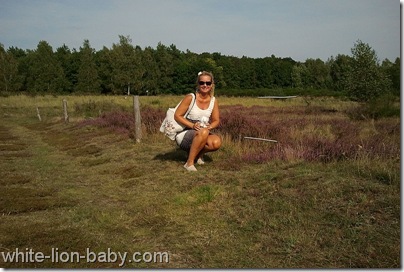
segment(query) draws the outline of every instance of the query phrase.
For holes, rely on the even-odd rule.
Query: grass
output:
[[[188,173],[181,169],[187,155],[176,148],[175,144],[156,131],[167,106],[175,106],[181,97],[141,97],[144,140],[136,145],[131,137],[130,116],[121,112],[131,112],[132,100],[121,97],[68,97],[70,124],[62,123],[62,97],[14,97],[0,98],[0,168],[2,175],[0,182],[0,248],[4,253],[29,248],[49,254],[53,247],[61,251],[84,253],[87,248],[94,252],[111,250],[123,252],[170,252],[170,263],[125,263],[127,268],[400,268],[400,120],[393,118],[370,120],[349,120],[347,113],[355,104],[351,102],[322,98],[313,99],[308,103],[302,98],[286,101],[245,98],[221,98],[223,146],[221,150],[206,156],[207,165],[198,167],[198,173]],[[81,268],[97,268],[118,267],[119,263],[94,262],[53,263],[46,261],[42,263],[0,263],[2,267]],[[242,139],[247,133],[275,137],[280,143],[248,142]],[[329,159],[325,160],[315,152],[325,146],[329,148]],[[347,151],[343,157],[332,151],[338,147]],[[354,149],[341,144],[348,139],[354,143]],[[37,105],[43,116],[41,123],[36,116]],[[259,124],[261,129],[253,131],[248,124]],[[317,149],[307,145],[320,142]],[[120,126],[110,126],[119,119]],[[243,119],[236,112],[248,116]]]

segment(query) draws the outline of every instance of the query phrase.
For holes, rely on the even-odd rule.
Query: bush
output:
[[[397,97],[390,93],[387,93],[379,97],[374,98],[365,103],[363,103],[358,107],[347,112],[348,116],[353,120],[372,119],[376,119],[392,117],[400,117],[400,105],[398,101],[396,103]]]
[[[236,150],[235,154],[241,154],[239,158],[240,162],[251,162],[255,163],[264,162],[275,159],[286,160],[299,160],[328,162],[337,160],[356,159],[363,157],[372,158],[394,158],[400,155],[399,148],[400,144],[399,133],[400,125],[399,120],[387,120],[373,123],[362,123],[344,118],[331,116],[341,113],[330,111],[324,112],[324,109],[308,112],[301,108],[293,108],[294,116],[287,111],[283,112],[279,110],[266,107],[254,107],[248,108],[241,106],[228,106],[223,108],[221,115],[221,125],[218,131],[228,139],[241,142],[240,150]],[[243,140],[245,136],[256,137],[277,140],[277,144],[255,141]]]
[[[111,131],[131,137],[133,133],[135,124],[135,120],[134,116],[132,112],[122,111],[113,111],[104,113],[99,117],[94,119],[90,119],[80,122],[79,126],[83,126],[92,125],[96,126],[110,129]],[[165,114],[164,110],[160,109],[156,109],[148,106],[142,108],[141,113],[141,117],[142,125],[145,129],[145,132],[149,134],[157,133],[164,118]]]
[[[226,141],[231,141],[228,146],[232,149],[226,162],[239,163],[261,163],[276,159],[290,161],[300,160],[316,162],[329,162],[339,160],[367,158],[400,158],[400,119],[386,119],[372,122],[351,120],[342,116],[340,112],[326,111],[322,108],[306,111],[306,107],[283,108],[273,108],[260,106],[246,107],[237,104],[234,106],[223,106],[221,110],[221,124],[215,132],[221,134]],[[80,125],[94,125],[106,128],[117,133],[132,137],[134,129],[134,117],[132,112],[115,112],[103,113],[99,118],[82,121]],[[159,133],[159,127],[165,115],[165,110],[146,106],[141,109],[143,131],[148,134],[154,134]],[[247,136],[276,140],[278,143],[272,143],[243,139]]]
[[[278,88],[274,89],[262,88],[255,89],[221,89],[217,91],[217,95],[230,96],[254,97],[263,96],[317,96],[315,97],[321,96],[325,96],[340,97],[345,95],[341,92],[333,91],[326,89],[302,88]]]

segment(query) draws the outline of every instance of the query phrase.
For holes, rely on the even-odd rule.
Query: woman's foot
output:
[[[200,157],[199,159],[198,157],[197,164],[200,165],[204,165],[205,164],[204,160]]]
[[[197,170],[194,165],[192,165],[188,166],[187,163],[184,165],[184,168],[188,171],[197,171]]]

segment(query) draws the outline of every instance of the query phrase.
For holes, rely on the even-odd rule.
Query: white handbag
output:
[[[175,140],[175,135],[176,137],[177,133],[182,132],[185,128],[185,126],[175,121],[174,116],[176,110],[181,103],[182,101],[174,108],[169,108],[167,111],[165,119],[164,119],[160,128],[160,132],[164,133],[166,136],[172,140]],[[192,100],[186,113],[184,117],[188,115],[192,108],[195,103],[195,94],[191,93],[192,97]]]

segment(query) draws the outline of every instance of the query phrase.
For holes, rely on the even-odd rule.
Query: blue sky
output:
[[[377,53],[379,60],[387,58],[393,61],[400,56],[400,2],[396,0],[18,0],[17,0],[0,0],[0,42],[6,48],[13,46],[24,49],[35,49],[41,40],[47,41],[55,49],[65,44],[71,49],[79,49],[85,39],[89,40],[92,47],[98,50],[104,46],[111,48],[113,43],[119,43],[119,35],[130,36],[133,45],[156,47],[159,42],[165,45],[174,44],[181,51],[189,50],[196,53],[209,52],[219,52],[224,55],[245,56],[256,58],[274,55],[278,57],[290,57],[298,61],[304,61],[309,58],[319,58],[325,61],[330,57],[340,54],[349,54],[357,39],[369,44]]]

